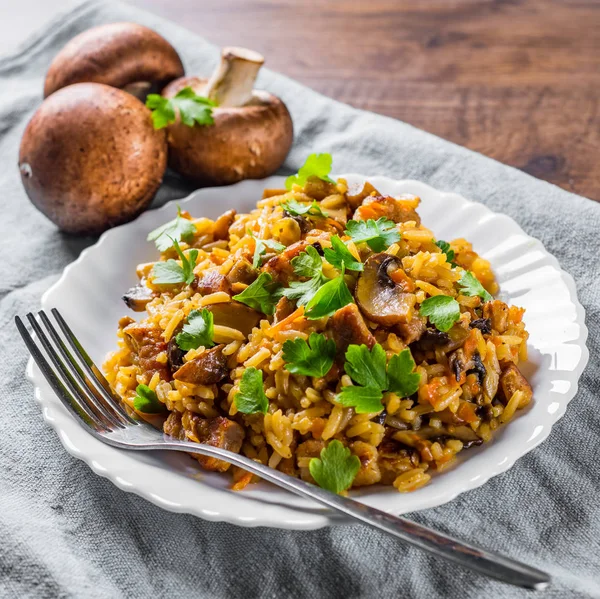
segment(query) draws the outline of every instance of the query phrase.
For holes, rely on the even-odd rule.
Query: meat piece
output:
[[[196,427],[197,438],[200,442],[214,447],[218,447],[235,453],[239,453],[244,439],[244,429],[236,422],[220,416],[207,420],[203,420],[198,417],[199,422]],[[210,471],[224,472],[229,469],[230,464],[224,461],[212,457],[197,455],[194,456],[203,468]]]
[[[241,258],[236,262],[227,275],[227,279],[230,284],[238,283],[242,283],[249,285],[255,281],[257,277],[257,272],[249,261],[243,258]]]
[[[416,342],[420,339],[427,329],[426,324],[426,319],[414,315],[412,319],[409,323],[400,323],[396,326],[396,330],[406,345]]]
[[[368,196],[373,195],[379,196],[381,195],[373,186],[370,182],[365,182],[361,190],[353,189],[349,189],[346,196],[349,206],[353,209],[357,209],[363,202]]]
[[[218,218],[215,222],[213,231],[213,235],[215,240],[220,240],[227,239],[229,235],[229,227],[233,224],[236,215],[236,211],[232,209],[227,211]]]
[[[524,396],[519,405],[521,408],[527,405],[531,399],[533,395],[532,387],[514,363],[509,363],[500,375],[500,387],[506,403],[507,403],[516,391],[522,391]]]
[[[263,267],[263,271],[271,275],[274,280],[286,285],[288,284],[289,280],[293,275],[293,268],[291,264],[291,260],[305,250],[310,245],[306,240],[301,240],[289,246],[279,254],[269,259]]]
[[[408,207],[399,200],[390,196],[370,196],[365,199],[360,207],[356,210],[353,218],[356,220],[365,220],[372,219],[376,220],[381,217],[385,217],[397,223],[401,223],[409,221],[416,221],[416,225],[420,225],[420,217],[412,207]]]
[[[294,312],[296,304],[283,295],[279,300],[276,306],[274,318],[274,322],[277,323],[281,321]]]
[[[141,323],[132,323],[123,329],[125,341],[138,356],[138,362],[141,369],[148,381],[157,371],[162,380],[170,380],[171,375],[167,364],[157,361],[158,355],[167,351],[167,345],[162,336],[162,331],[154,325]]]
[[[154,295],[152,291],[142,282],[141,283],[129,289],[122,297],[127,306],[132,310],[136,312],[142,312],[146,309],[146,305],[153,299]]]
[[[312,175],[308,177],[308,178],[304,186],[304,192],[306,195],[319,201],[323,200],[324,198],[337,192],[337,188],[335,183],[330,183]]]
[[[216,271],[208,271],[201,276],[198,280],[195,279],[191,287],[203,295],[207,295],[219,292],[225,292],[230,294],[231,290],[231,286],[229,280],[223,275]]]
[[[384,484],[392,484],[397,476],[419,465],[420,459],[417,451],[395,440],[386,435],[378,448],[378,463],[381,475],[381,482]]]
[[[375,345],[376,341],[375,337],[371,334],[357,305],[352,303],[336,311],[329,322],[329,326],[338,351],[338,355],[343,357],[350,344],[360,345],[364,344],[370,349]]]
[[[228,371],[227,366],[227,356],[223,355],[224,343],[205,352],[186,363],[173,374],[173,378],[191,384],[197,384],[208,385],[217,383],[225,377]]]
[[[471,329],[476,328],[480,330],[484,334],[491,334],[492,324],[490,318],[480,318],[473,320],[469,325]]]
[[[483,309],[483,314],[485,318],[489,318],[491,321],[492,328],[500,334],[503,334],[506,330],[508,326],[508,322],[509,308],[505,303],[499,300],[494,300],[484,304]]]
[[[182,416],[180,412],[175,411],[170,413],[163,425],[163,432],[166,434],[179,440],[186,440],[186,436],[182,426]]]

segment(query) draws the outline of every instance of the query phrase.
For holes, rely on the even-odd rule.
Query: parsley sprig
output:
[[[177,241],[173,239],[173,246],[181,261],[181,266],[176,260],[172,259],[155,263],[152,271],[153,283],[160,285],[172,285],[182,283],[189,285],[194,281],[194,270],[199,250],[195,249],[190,250],[187,257],[182,251]]]
[[[309,204],[302,203],[293,199],[291,199],[281,204],[285,211],[294,216],[302,216],[307,215],[316,217],[325,218],[329,215],[322,210],[319,204],[314,200]]]
[[[362,262],[356,260],[356,259],[341,239],[337,235],[331,236],[331,248],[324,248],[324,257],[330,264],[341,270],[344,266],[347,270],[358,271],[362,271],[364,266]]]
[[[239,391],[234,397],[234,403],[238,411],[245,414],[261,413],[266,414],[269,406],[269,401],[264,391],[262,371],[250,366],[244,372],[240,381]]]
[[[465,271],[458,283],[461,288],[460,293],[467,296],[480,296],[485,302],[493,300],[492,295],[487,291],[476,277],[469,271]]]
[[[261,239],[257,238],[250,232],[248,233],[255,238],[255,248],[252,265],[255,269],[260,267],[262,265],[262,261],[267,249],[273,250],[274,252],[279,253],[283,251],[286,246],[272,239]]]
[[[272,315],[275,310],[275,306],[280,296],[280,288],[278,284],[273,281],[272,276],[268,273],[262,272],[255,281],[239,294],[233,296],[233,299],[245,304],[252,308],[261,312],[267,315]]]
[[[196,349],[201,346],[210,347],[214,346],[214,319],[213,315],[209,310],[205,308],[201,310],[193,310],[188,314],[187,323],[183,325],[182,331],[176,337],[176,342],[180,349],[187,351],[192,349]]]
[[[194,127],[195,124],[202,125],[210,125],[214,124],[214,120],[212,116],[212,108],[216,106],[215,102],[205,97],[197,95],[192,88],[188,86],[182,89],[173,98],[166,98],[158,94],[148,94],[146,101],[146,105],[151,111],[152,122],[155,129],[161,129],[175,122],[178,113],[183,124],[189,127]]]
[[[288,288],[282,289],[281,293],[289,299],[295,301],[300,307],[308,304],[318,291],[328,280],[323,274],[322,270],[323,266],[321,257],[313,246],[308,246],[308,248],[290,261],[296,276],[308,278],[308,281],[293,281]]]
[[[350,236],[356,244],[366,242],[371,249],[376,252],[382,252],[394,243],[400,240],[400,235],[394,222],[382,216],[376,221],[372,219],[365,220],[349,220],[346,226],[346,234]]]
[[[332,492],[337,494],[343,492],[351,486],[360,468],[360,460],[356,455],[352,455],[350,449],[346,447],[338,440],[333,440],[326,447],[321,450],[319,458],[312,458],[309,463],[309,469],[310,473],[319,486]]]
[[[285,341],[283,348],[283,358],[286,363],[285,368],[291,373],[314,377],[321,377],[325,376],[333,364],[336,351],[336,346],[334,340],[329,340],[322,334],[312,332],[309,337],[308,342],[301,338]]]
[[[305,306],[305,315],[308,320],[315,320],[330,316],[343,307],[353,302],[354,298],[348,288],[344,278],[344,267],[342,267],[342,273],[337,277],[330,280],[319,288],[312,298]]]
[[[455,255],[455,251],[451,249],[451,247],[449,243],[443,240],[439,240],[434,243],[446,256],[446,260],[454,269],[457,265],[454,261]]]
[[[446,332],[457,322],[460,317],[460,307],[457,301],[452,297],[444,295],[438,295],[425,299],[422,304],[419,311],[421,316],[426,316],[435,327],[442,332]]]
[[[380,344],[376,344],[370,351],[366,345],[350,345],[346,353],[345,371],[357,385],[343,387],[338,397],[339,402],[346,407],[354,407],[357,413],[373,413],[381,411],[383,407],[381,400],[385,391],[395,392],[402,397],[408,397],[417,391],[420,383],[420,375],[414,372],[415,363],[408,348],[393,356],[386,365],[386,353]]]
[[[147,241],[154,241],[158,250],[164,252],[174,245],[172,240],[190,242],[196,231],[194,224],[189,220],[182,217],[181,209],[177,205],[177,214],[176,218],[170,221],[150,232],[147,237]]]
[[[297,174],[291,176],[286,179],[285,185],[288,190],[295,184],[302,186],[306,183],[308,177],[315,176],[330,183],[336,183],[329,176],[332,166],[332,156],[327,153],[318,154],[314,153],[308,156],[304,164],[299,170]]]
[[[146,385],[140,383],[136,388],[136,395],[133,402],[135,410],[148,414],[158,414],[166,412],[167,410],[166,406],[159,400],[155,392]]]

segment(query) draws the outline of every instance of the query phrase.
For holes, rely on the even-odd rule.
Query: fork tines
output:
[[[107,432],[139,423],[130,417],[120,403],[120,399],[112,391],[108,382],[83,348],[57,309],[51,309],[52,314],[58,325],[58,330],[43,310],[36,316],[30,312],[26,317],[35,335],[31,334],[20,316],[15,317],[16,325],[34,360],[61,401],[76,419],[94,432]]]

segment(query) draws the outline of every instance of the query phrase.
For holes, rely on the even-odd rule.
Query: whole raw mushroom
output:
[[[53,60],[47,73],[44,88],[44,98],[60,89],[75,83],[88,82],[101,83],[123,89],[142,98],[151,89],[161,90],[167,83],[184,75],[184,69],[178,53],[164,38],[154,31],[137,23],[120,22],[95,27],[83,32],[68,42]]]
[[[19,164],[21,178],[27,194],[35,206],[64,231],[79,234],[97,234],[111,227],[131,220],[147,207],[159,186],[166,168],[167,154],[165,132],[153,128],[149,110],[135,97],[119,89],[96,83],[79,83],[59,90],[46,99],[27,125],[20,145]]]
[[[223,49],[220,64],[209,80],[193,77],[187,77],[173,81],[162,92],[163,97],[172,98],[186,87],[192,88],[197,95],[206,97],[215,102],[217,106],[212,109],[213,125],[187,127],[180,119],[168,126],[169,165],[180,174],[202,185],[227,185],[246,179],[259,179],[271,175],[280,167],[288,153],[293,140],[293,124],[288,109],[278,97],[265,91],[253,89],[254,82],[264,59],[260,54],[246,49],[232,47]]]

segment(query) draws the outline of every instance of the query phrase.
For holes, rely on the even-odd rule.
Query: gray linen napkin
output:
[[[17,54],[0,61],[0,257],[0,379],[3,416],[0,438],[0,594],[5,597],[323,597],[520,597],[528,593],[471,574],[360,526],[342,526],[310,532],[242,528],[163,511],[138,497],[121,491],[64,451],[55,433],[43,421],[24,373],[27,354],[13,324],[14,316],[37,308],[42,293],[91,240],[65,237],[28,202],[20,183],[16,166],[19,141],[27,121],[41,101],[43,77],[51,59],[67,40],[90,26],[121,20],[136,21],[158,30],[179,49],[189,73],[208,74],[218,59],[218,49],[171,23],[122,4],[89,3],[56,20]],[[341,105],[279,75],[265,71],[258,83],[282,97],[290,108],[296,128],[295,145],[284,167],[291,173],[309,152],[327,151],[335,155],[335,169],[423,180],[442,190],[453,190],[512,216],[529,233],[542,241],[576,279],[579,296],[586,310],[591,361],[581,380],[579,393],[546,442],[518,462],[510,471],[442,507],[413,514],[415,520],[516,557],[553,573],[556,582],[546,597],[600,597],[600,492],[597,437],[600,426],[598,405],[600,320],[599,261],[600,206],[397,121]],[[190,191],[168,178],[154,205]]]

